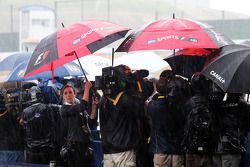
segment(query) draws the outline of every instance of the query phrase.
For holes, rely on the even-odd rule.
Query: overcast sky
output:
[[[228,11],[235,12],[239,13],[244,14],[250,15],[250,1],[248,0],[210,0],[210,7],[216,9]]]

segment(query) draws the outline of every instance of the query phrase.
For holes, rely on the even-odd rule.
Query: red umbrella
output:
[[[118,48],[116,51],[119,52],[128,52],[142,50],[162,50],[170,49],[193,48],[218,48],[225,45],[233,43],[230,39],[217,32],[216,32],[214,28],[207,24],[192,20],[186,19],[179,19],[170,19],[158,21],[152,23],[141,29],[140,30],[129,35]]]
[[[71,61],[75,59],[92,53],[125,36],[129,29],[113,23],[105,21],[95,20],[90,20],[88,21],[80,22],[72,25],[68,27],[60,29],[60,30],[48,36],[41,40],[32,54],[25,73],[25,78],[35,74],[45,71],[51,70]]]
[[[213,49],[199,48],[184,48],[186,49],[181,49],[176,52],[175,53],[175,54],[168,56],[170,57],[175,56],[179,56],[180,54],[180,56],[184,55],[189,56],[200,56],[204,57],[208,56],[217,49]]]

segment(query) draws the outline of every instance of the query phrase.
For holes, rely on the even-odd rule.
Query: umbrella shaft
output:
[[[76,52],[75,51],[75,55],[77,59],[81,69],[83,73],[86,80],[88,80],[83,68],[80,62]]]

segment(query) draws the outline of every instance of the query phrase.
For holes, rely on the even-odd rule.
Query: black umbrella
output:
[[[206,60],[210,59],[215,56],[217,49],[194,48],[185,48],[187,49],[182,49],[167,57],[163,60],[167,61],[170,66],[172,70],[175,74],[183,76],[187,78],[191,78],[192,75],[196,72],[200,72],[203,68],[206,61]]]
[[[200,72],[202,69],[206,61],[206,58],[201,56],[195,56],[181,55],[179,56],[173,56],[165,58],[164,60],[167,61],[170,66],[172,70],[175,74],[183,76],[187,78],[191,78],[192,75],[196,72]]]
[[[210,62],[204,68],[201,73],[210,79],[220,87],[223,91],[231,93],[249,93],[250,91],[250,76],[249,78],[250,70],[250,47],[249,47],[242,45],[229,45],[221,48],[220,51],[219,56]]]

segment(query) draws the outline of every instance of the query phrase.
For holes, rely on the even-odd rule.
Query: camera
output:
[[[5,97],[6,107],[9,112],[18,112],[22,111],[23,108],[25,108],[30,105],[30,95],[27,89],[22,91],[18,89],[14,88],[10,88],[12,89],[7,89],[5,95],[6,93]]]
[[[130,68],[128,66],[124,65],[120,65],[113,67],[114,66],[107,67],[102,69],[102,76],[96,76],[95,79],[95,84],[94,88],[98,90],[102,90],[104,94],[108,95],[116,93],[119,93],[119,91],[126,90],[132,90],[137,87],[137,81],[141,80],[145,77],[147,77],[149,73],[148,70],[143,70],[143,69],[132,72]]]
[[[20,92],[16,89],[8,89],[6,93],[7,101],[7,103],[18,103],[19,99],[19,96]]]
[[[98,90],[102,90],[104,94],[112,94],[112,91],[117,88],[118,84],[118,79],[117,72],[115,68],[115,67],[110,66],[112,67],[107,67],[102,69],[102,76],[96,76],[95,79],[94,89]]]
[[[20,107],[19,104],[20,93],[18,89],[13,88],[11,89],[7,89],[6,94],[6,106],[8,111],[11,112],[18,112]]]

